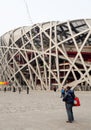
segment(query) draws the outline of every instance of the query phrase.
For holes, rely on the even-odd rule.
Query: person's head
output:
[[[72,87],[68,86],[67,85],[66,90],[70,90],[71,88]]]

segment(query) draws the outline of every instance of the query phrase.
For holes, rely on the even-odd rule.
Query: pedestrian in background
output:
[[[29,94],[29,87],[27,87],[27,94]]]
[[[65,91],[64,87],[62,87],[61,92],[61,97],[62,99],[65,95]]]

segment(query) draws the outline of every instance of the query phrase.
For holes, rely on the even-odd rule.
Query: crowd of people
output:
[[[15,92],[18,91],[20,95],[20,93],[24,90],[20,87],[17,88],[13,86],[11,88],[11,86],[7,88],[5,86],[3,90],[4,92],[9,91]],[[28,95],[29,93],[29,87],[26,87],[25,89],[27,93]]]

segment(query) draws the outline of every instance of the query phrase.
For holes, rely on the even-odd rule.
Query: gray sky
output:
[[[91,18],[91,0],[25,0],[28,6],[32,21],[33,21],[33,24],[38,23],[50,21],[64,21],[76,19],[85,18]],[[0,35],[1,35],[13,29],[23,26],[31,26],[32,24],[30,19],[29,18],[26,7],[24,1],[24,0],[5,0],[0,0]]]

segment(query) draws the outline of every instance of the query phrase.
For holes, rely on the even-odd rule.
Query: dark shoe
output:
[[[72,121],[65,121],[68,123],[72,123]]]

